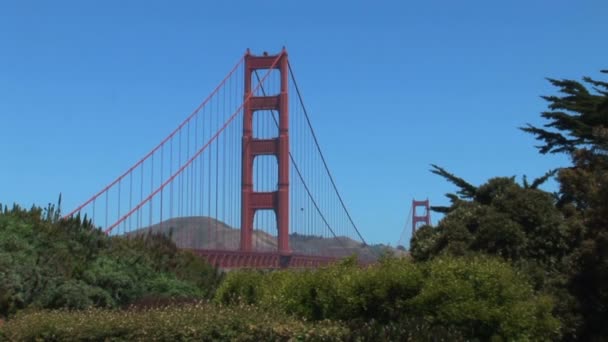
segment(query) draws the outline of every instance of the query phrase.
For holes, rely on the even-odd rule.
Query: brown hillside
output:
[[[172,240],[181,248],[204,249],[216,249],[235,250],[239,248],[240,230],[233,228],[222,222],[213,218],[204,216],[173,218],[140,230],[139,233],[149,229],[153,232],[160,232],[167,235],[171,235]],[[382,246],[375,246],[369,247],[347,237],[325,238],[317,236],[308,236],[297,234],[290,234],[290,246],[294,253],[344,257],[356,254],[362,261],[372,261],[376,259],[381,249],[390,247]],[[254,249],[258,251],[277,251],[277,237],[260,230],[255,230],[253,237]]]

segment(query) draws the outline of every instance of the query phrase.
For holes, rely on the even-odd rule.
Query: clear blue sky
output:
[[[0,202],[44,205],[63,193],[65,210],[73,209],[141,157],[193,110],[247,49],[275,52],[286,46],[318,135],[337,183],[364,236],[371,242],[397,243],[413,198],[429,198],[433,204],[446,204],[443,194],[455,188],[427,170],[435,162],[477,185],[492,176],[539,176],[552,167],[568,164],[565,158],[537,155],[534,140],[516,129],[526,123],[541,124],[539,113],[547,107],[539,95],[555,93],[544,78],[579,78],[584,75],[598,76],[598,70],[608,68],[607,0],[448,1],[168,1],[42,1],[16,0],[0,2]]]

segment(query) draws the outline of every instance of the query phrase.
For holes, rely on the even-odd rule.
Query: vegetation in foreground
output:
[[[514,270],[509,264],[493,258],[479,256],[471,258],[439,259],[430,262],[415,264],[405,259],[385,258],[377,265],[364,268],[357,267],[353,258],[337,265],[313,271],[281,271],[273,272],[243,271],[231,272],[218,289],[213,303],[201,303],[143,309],[134,306],[128,310],[42,311],[23,312],[12,318],[4,328],[5,337],[11,340],[190,340],[317,340],[340,341],[410,340],[456,341],[476,338],[482,340],[535,340],[557,336],[561,324],[552,314],[553,302],[549,297],[535,293],[525,277]]]
[[[530,184],[525,178],[520,186],[513,177],[496,177],[479,186],[475,186],[437,166],[432,170],[459,187],[457,193],[447,195],[452,202],[450,206],[433,208],[447,214],[437,227],[426,227],[418,231],[412,240],[411,254],[417,262],[448,256],[465,256],[480,253],[501,257],[529,276],[536,290],[551,294],[558,303],[553,312],[561,319],[563,340],[599,341],[608,339],[608,223],[608,83],[587,78],[583,80],[591,89],[578,82],[570,80],[550,80],[564,96],[544,96],[549,103],[549,110],[541,115],[548,121],[542,128],[527,126],[523,130],[534,135],[542,143],[538,148],[541,153],[561,153],[569,155],[573,165],[550,172]],[[560,190],[552,195],[537,188],[540,184],[555,174]]]
[[[311,271],[278,271],[274,272],[232,271],[220,285],[216,271],[192,255],[177,250],[170,239],[153,235],[127,239],[105,236],[84,220],[57,220],[52,209],[44,211],[35,208],[29,211],[16,208],[4,210],[0,217],[3,268],[0,279],[3,316],[9,317],[0,334],[9,340],[199,340],[288,340],[292,338],[307,340],[436,340],[453,341],[472,337],[514,339],[534,339],[558,334],[560,323],[552,314],[553,302],[549,297],[535,292],[526,277],[503,261],[483,256],[456,259],[440,258],[427,262],[413,263],[408,259],[387,257],[371,267],[359,268],[353,258],[327,268]]]
[[[24,309],[84,309],[92,307],[119,308],[150,298],[162,299],[175,298],[186,298],[194,300],[210,298],[220,278],[220,274],[203,260],[188,252],[178,250],[168,238],[158,235],[153,235],[129,238],[109,237],[91,225],[87,219],[74,218],[62,220],[51,204],[47,209],[33,208],[28,211],[16,206],[10,209],[5,206],[0,213],[0,317],[9,317]]]
[[[343,340],[349,332],[344,325],[333,322],[312,323],[247,306],[223,307],[200,303],[181,306],[173,306],[142,310],[131,309],[127,310],[90,309],[82,311],[42,311],[19,315],[6,326],[4,333],[7,339],[18,341],[33,341],[37,340],[54,341],[227,341],[287,341],[296,338],[302,340]]]
[[[491,257],[477,256],[466,258],[438,258],[429,262],[413,263],[405,259],[385,258],[375,265],[363,269],[355,265],[354,259],[328,268],[305,272],[281,271],[266,273],[243,271],[230,273],[217,291],[215,300],[224,305],[253,305],[266,310],[277,310],[310,321],[320,321],[329,320],[343,322],[351,327],[360,327],[371,321],[379,327],[387,327],[390,340],[444,340],[449,341],[462,339],[499,340],[535,340],[558,337],[560,323],[552,314],[553,302],[550,297],[535,292],[525,276],[514,269],[507,263]],[[361,332],[354,336],[365,336]]]

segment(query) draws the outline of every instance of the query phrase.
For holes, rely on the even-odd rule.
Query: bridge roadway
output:
[[[325,266],[337,261],[341,258],[322,256],[317,256],[297,254],[292,254],[284,255],[277,252],[246,252],[231,250],[215,250],[187,249],[207,260],[210,264],[223,269],[244,268],[274,269],[285,268],[313,268]]]

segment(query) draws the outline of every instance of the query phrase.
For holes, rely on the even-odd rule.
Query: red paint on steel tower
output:
[[[412,203],[412,238],[416,232],[418,223],[422,223],[425,225],[431,225],[429,199],[423,201],[419,201],[413,200]],[[416,209],[420,207],[424,209],[424,213],[421,215],[417,215]]]
[[[289,247],[289,140],[288,77],[289,73],[287,53],[284,48],[280,54],[271,56],[255,56],[247,52],[245,59],[245,70],[244,85],[245,93],[243,133],[242,142],[242,190],[241,223],[241,236],[240,249],[244,252],[252,252],[253,225],[256,210],[273,210],[276,216],[278,233],[278,252],[282,255],[290,255],[291,251]],[[258,192],[253,190],[253,172],[254,158],[261,155],[274,155],[278,162],[278,190],[270,192]],[[280,94],[272,96],[253,96],[252,91],[252,73],[260,69],[276,69],[280,71]],[[278,112],[279,122],[279,134],[277,138],[265,139],[258,139],[253,137],[253,116],[255,112],[261,110],[272,110]]]

